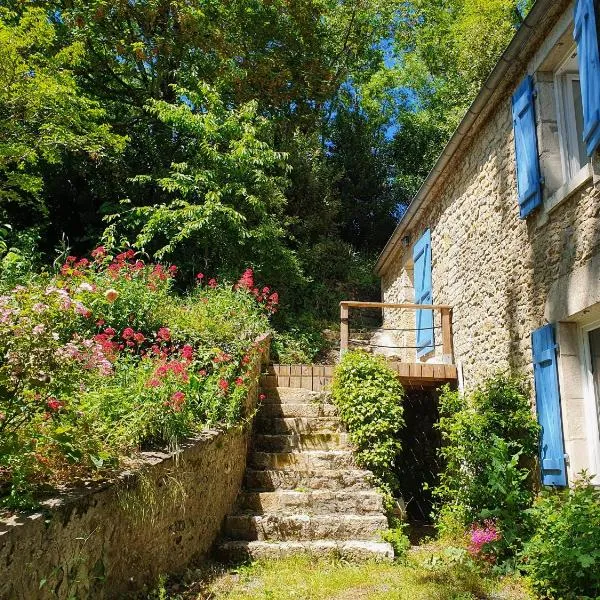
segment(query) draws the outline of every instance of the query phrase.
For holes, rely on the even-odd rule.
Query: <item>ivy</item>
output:
[[[388,366],[383,358],[370,355],[362,351],[355,351],[346,353],[336,370],[333,382],[333,399],[338,408],[342,420],[348,429],[351,441],[356,446],[356,458],[359,465],[372,471],[380,487],[390,495],[397,491],[399,482],[394,474],[394,467],[401,451],[400,432],[404,425],[403,410],[404,389],[397,376]]]

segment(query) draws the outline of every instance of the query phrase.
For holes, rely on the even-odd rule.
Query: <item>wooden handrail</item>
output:
[[[449,355],[454,362],[452,332],[452,307],[447,305],[428,305],[409,303],[395,303],[373,302],[349,301],[342,301],[340,304],[340,351],[342,355],[349,347],[349,308],[390,309],[432,310],[439,311],[441,315],[442,337],[442,346],[444,355]]]
[[[368,302],[354,301],[341,301],[339,306],[346,306],[350,308],[379,308],[402,309],[434,309],[432,310],[452,309],[452,307],[448,305],[426,305],[410,303],[403,303],[399,304],[393,303]]]

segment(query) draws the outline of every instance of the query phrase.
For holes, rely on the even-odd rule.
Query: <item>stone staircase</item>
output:
[[[388,527],[380,495],[373,486],[371,473],[356,467],[348,438],[327,393],[292,387],[276,387],[264,390],[266,395],[255,420],[252,446],[248,459],[244,488],[239,495],[234,512],[226,518],[222,540],[216,548],[218,557],[225,560],[276,558],[302,553],[314,555],[333,554],[347,560],[379,559],[392,560],[393,551],[390,545],[381,541],[380,533]]]

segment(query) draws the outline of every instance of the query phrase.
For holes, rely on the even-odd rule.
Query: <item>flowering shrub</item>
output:
[[[465,397],[445,386],[439,400],[440,412],[439,428],[442,438],[440,454],[444,467],[440,475],[439,483],[434,492],[438,500],[437,527],[445,537],[461,537],[474,522],[494,523],[496,532],[501,530],[502,534],[494,543],[494,550],[501,559],[509,557],[519,550],[529,531],[527,515],[534,498],[533,487],[539,430],[539,426],[531,413],[528,390],[522,380],[500,374],[491,378]]]
[[[144,447],[176,445],[178,440],[206,426],[230,426],[241,420],[258,335],[268,330],[268,316],[277,309],[277,293],[254,287],[252,270],[247,270],[235,286],[217,283],[203,286],[201,277],[197,288],[183,299],[170,292],[177,267],[146,263],[132,249],[112,257],[102,246],[93,252],[91,260],[69,256],[56,276],[38,277],[26,286],[18,286],[0,298],[0,350],[5,360],[0,365],[0,503],[15,507],[30,505],[35,487],[67,481],[80,477],[97,477],[118,464],[120,458]]]
[[[489,519],[480,524],[475,523],[471,526],[468,550],[473,557],[483,559],[493,563],[494,555],[490,545],[500,540],[501,535],[494,521]]]

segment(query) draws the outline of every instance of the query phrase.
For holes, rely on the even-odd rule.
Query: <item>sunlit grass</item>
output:
[[[187,585],[176,585],[170,595],[162,596],[173,600],[291,600],[471,600],[480,599],[509,600],[526,600],[529,596],[516,578],[499,578],[484,574],[465,565],[444,562],[432,564],[430,551],[412,552],[405,564],[390,564],[374,563],[351,564],[331,559],[318,560],[302,557],[260,562],[228,569],[217,568],[189,573]]]

